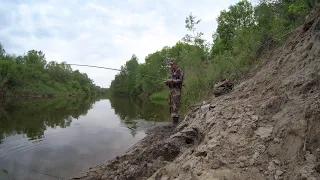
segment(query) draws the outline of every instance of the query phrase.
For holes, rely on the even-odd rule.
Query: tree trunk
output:
[[[7,73],[2,81],[0,85],[0,103],[3,101],[4,97],[4,90],[5,86],[9,79],[8,77],[8,73]]]

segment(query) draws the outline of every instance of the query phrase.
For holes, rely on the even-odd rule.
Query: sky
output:
[[[134,54],[138,57],[139,63],[143,63],[146,56],[166,46],[172,46],[184,36],[187,32],[185,28],[185,19],[191,12],[201,21],[196,30],[203,32],[205,40],[212,41],[212,33],[216,30],[217,26],[216,18],[218,17],[220,11],[239,1],[240,0],[142,0],[0,0],[0,41],[7,53],[17,54],[21,55],[32,49],[41,50],[45,53],[47,61],[66,62],[70,64],[85,64],[89,65],[102,66],[119,69]],[[94,80],[95,84],[104,87],[108,87],[113,79],[117,71],[113,71],[93,68],[72,66],[73,70],[78,69],[82,72],[87,73],[90,78]]]

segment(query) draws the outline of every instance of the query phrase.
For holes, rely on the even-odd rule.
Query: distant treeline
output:
[[[257,60],[266,52],[280,45],[288,36],[289,32],[303,23],[305,17],[318,2],[313,0],[261,0],[255,7],[248,0],[242,0],[234,5],[232,5],[226,10],[221,11],[217,19],[218,25],[217,29],[212,33],[213,42],[208,42],[202,38],[203,33],[196,30],[196,26],[201,22],[198,18],[191,13],[185,20],[185,26],[188,32],[181,40],[171,47],[166,46],[162,50],[149,54],[145,59],[145,63],[139,64],[136,56],[134,55],[121,67],[122,71],[116,76],[108,90],[110,95],[121,96],[140,96],[147,97],[154,93],[165,90],[166,88],[161,80],[143,75],[147,75],[166,79],[169,72],[166,66],[169,57],[176,59],[180,67],[184,70],[185,76],[185,86],[183,90],[183,101],[184,105],[188,105],[203,98],[209,94],[212,87],[216,82],[227,78],[235,80],[247,72],[252,64],[258,62]]]
[[[46,62],[45,54],[41,51],[31,50],[24,55],[16,55],[7,53],[0,43],[0,98],[4,96],[24,96],[47,97],[52,97],[58,95],[68,95],[73,96],[82,94],[84,95],[107,94],[107,89],[99,87],[93,83],[93,80],[88,77],[86,73],[82,73],[77,70],[73,71],[71,67],[64,62],[60,63],[53,61]]]

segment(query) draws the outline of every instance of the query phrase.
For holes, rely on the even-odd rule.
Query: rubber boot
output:
[[[173,117],[173,124],[176,125],[177,125],[179,121],[179,117]]]
[[[178,124],[179,118],[180,117],[172,117],[172,123],[167,126],[170,128],[174,127]]]
[[[175,127],[178,123],[179,121],[179,117],[172,117],[172,124],[169,125],[169,128]]]

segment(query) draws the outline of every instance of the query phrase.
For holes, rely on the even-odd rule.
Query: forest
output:
[[[66,62],[59,63],[54,61],[46,61],[45,55],[42,51],[32,50],[23,55],[8,54],[0,43],[0,97],[8,96],[40,97],[69,96],[88,95],[107,94],[107,88],[102,88],[94,84],[92,79],[90,79],[86,73],[82,73],[77,70],[74,71]]]
[[[221,11],[217,19],[217,29],[212,32],[213,42],[209,42],[203,38],[203,33],[197,30],[197,25],[202,22],[194,14],[190,13],[185,20],[186,35],[172,47],[166,46],[159,50],[148,55],[145,59],[143,63],[138,63],[138,58],[134,55],[121,67],[121,71],[115,77],[108,90],[109,96],[137,96],[143,98],[148,98],[152,97],[161,99],[165,99],[167,94],[167,88],[161,79],[167,79],[169,71],[167,67],[167,63],[169,59],[175,59],[184,72],[185,75],[182,100],[183,105],[186,106],[201,100],[211,94],[211,89],[215,83],[224,79],[229,79],[235,81],[245,76],[251,67],[259,64],[259,59],[268,51],[281,45],[290,34],[293,29],[301,25],[308,13],[320,1],[314,0],[262,0],[255,6],[247,0],[242,0],[237,3],[228,7],[228,9]]]

